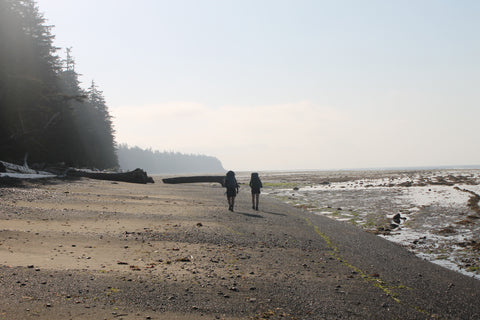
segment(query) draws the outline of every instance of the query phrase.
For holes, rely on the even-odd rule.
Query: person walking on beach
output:
[[[249,184],[251,188],[252,200],[252,209],[259,211],[258,210],[259,198],[260,194],[260,190],[263,186],[258,174],[258,173],[255,172],[251,174],[250,184],[249,182]]]
[[[234,206],[235,198],[239,190],[239,186],[235,177],[235,173],[232,171],[228,171],[226,175],[225,182],[225,186],[227,190],[226,193],[229,206],[229,210],[233,212],[234,210]]]

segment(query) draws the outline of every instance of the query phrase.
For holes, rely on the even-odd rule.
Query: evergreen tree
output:
[[[0,158],[4,160],[18,163],[22,162],[25,155],[29,154],[29,162],[45,162],[49,163],[64,162],[69,165],[105,168],[116,166],[117,162],[112,122],[101,91],[93,84],[87,92],[81,88],[75,68],[75,63],[71,54],[71,49],[67,49],[67,58],[62,62],[56,54],[58,48],[53,46],[54,37],[50,32],[52,27],[45,25],[46,20],[40,12],[34,0],[0,0]]]
[[[62,68],[58,75],[59,77],[59,84],[64,103],[66,107],[62,115],[62,120],[58,127],[59,132],[64,133],[60,136],[55,134],[50,138],[55,141],[58,145],[62,146],[62,153],[61,158],[68,164],[76,167],[80,166],[91,165],[88,161],[87,143],[84,138],[84,133],[85,129],[84,125],[89,123],[85,116],[86,111],[84,106],[86,95],[85,91],[80,86],[79,75],[75,70],[75,62],[71,54],[71,48],[66,48],[66,59],[62,61]]]
[[[93,143],[94,152],[97,156],[96,162],[103,167],[111,167],[118,166],[118,161],[116,153],[116,146],[113,127],[112,118],[109,113],[103,94],[96,85],[94,81],[92,81],[91,85],[87,91],[88,103],[92,111],[94,118],[92,122],[93,126],[93,131],[95,135],[94,145]]]
[[[93,81],[89,89],[85,91],[80,86],[79,75],[75,70],[75,62],[71,54],[70,47],[67,51],[67,57],[64,61],[64,67],[60,75],[62,82],[62,89],[68,99],[71,112],[71,118],[66,118],[64,122],[67,127],[63,130],[71,134],[67,137],[71,140],[68,142],[76,148],[66,148],[70,152],[64,157],[72,160],[75,166],[97,167],[101,169],[119,166],[115,151],[114,133],[112,127],[111,117],[109,114],[102,91],[100,91]],[[68,128],[73,128],[78,130],[68,130]]]
[[[49,150],[46,142],[42,134],[49,128],[60,106],[55,96],[57,91],[56,82],[56,74],[59,64],[59,58],[55,55],[56,49],[53,45],[53,37],[50,32],[50,27],[45,25],[45,20],[32,0],[17,1],[13,0],[0,0],[0,64],[0,131],[1,137],[0,146],[10,160],[22,159],[26,153],[30,153],[33,158],[42,159],[41,154]]]

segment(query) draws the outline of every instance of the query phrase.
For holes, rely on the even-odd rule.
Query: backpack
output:
[[[237,183],[234,172],[232,171],[228,171],[230,172],[227,172],[225,180],[225,187],[230,188],[236,188],[238,184]]]
[[[263,186],[260,179],[258,175],[258,173],[252,173],[250,183],[250,187],[258,189],[263,187]]]

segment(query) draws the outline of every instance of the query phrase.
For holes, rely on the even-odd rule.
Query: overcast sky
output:
[[[54,27],[55,44],[61,48],[71,47],[83,87],[88,87],[93,79],[103,91],[117,132],[117,142],[160,150],[210,155],[219,158],[226,169],[241,170],[321,169],[454,165],[480,165],[480,36],[480,0],[381,0],[375,1],[233,0],[37,0],[40,10]]]

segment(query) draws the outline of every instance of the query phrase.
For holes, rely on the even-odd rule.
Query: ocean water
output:
[[[262,192],[291,205],[315,214],[341,221],[345,221],[405,247],[424,259],[470,276],[480,279],[480,211],[473,206],[480,200],[480,169],[437,169],[421,170],[404,169],[400,170],[368,170],[285,172],[260,172],[264,187]],[[240,174],[238,179],[248,181],[248,176]]]

